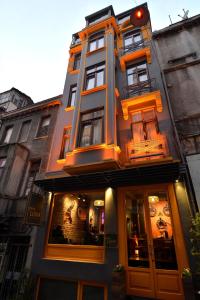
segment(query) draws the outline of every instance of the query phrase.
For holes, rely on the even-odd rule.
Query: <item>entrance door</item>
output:
[[[120,218],[123,210],[123,216],[120,220],[119,234],[120,240],[120,262],[125,266],[127,273],[127,294],[158,299],[184,299],[180,274],[187,259],[186,258],[178,212],[174,195],[170,194],[167,188],[163,186],[159,188],[146,188],[134,189],[130,188],[122,189],[120,193],[119,210]],[[173,201],[170,199],[172,195]],[[123,242],[126,238],[126,243]]]

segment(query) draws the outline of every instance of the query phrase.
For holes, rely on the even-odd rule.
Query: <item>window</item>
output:
[[[86,70],[86,74],[85,89],[88,90],[104,84],[105,70],[105,63],[97,65],[91,67]]]
[[[133,140],[135,142],[139,142],[145,140],[153,140],[157,138],[159,130],[158,128],[158,124],[155,111],[154,109],[150,109],[141,111],[132,114],[132,125],[131,123]]]
[[[124,36],[124,44],[125,48],[129,46],[131,46],[135,44],[140,44],[142,41],[142,37],[140,31],[136,31],[128,33]]]
[[[120,25],[124,22],[128,20],[130,20],[130,15],[126,16],[123,17],[118,19],[118,24]]]
[[[61,159],[66,157],[66,153],[69,151],[70,139],[71,132],[71,128],[65,128],[63,133],[63,137],[61,150],[60,157]]]
[[[10,127],[6,127],[5,131],[3,136],[2,143],[9,143],[13,130],[13,126],[8,126]]]
[[[89,20],[89,25],[92,25],[93,24],[101,21],[108,17],[108,14],[103,14],[105,15],[97,15]]]
[[[22,123],[21,132],[20,130],[19,140],[17,141],[21,142],[25,142],[27,140],[29,132],[31,121],[26,121]]]
[[[75,105],[76,94],[77,90],[77,85],[74,85],[70,87],[70,90],[68,103],[67,107],[70,107]]]
[[[80,63],[81,57],[81,53],[79,53],[75,55],[74,62],[73,70],[77,70],[80,69]]]
[[[91,37],[89,43],[89,50],[90,52],[100,48],[104,47],[104,38],[103,33],[97,33],[97,34]]]
[[[2,176],[3,170],[6,163],[6,157],[0,157],[0,176]]]
[[[25,192],[25,196],[29,195],[32,189],[34,182],[35,179],[37,174],[38,174],[40,165],[40,161],[35,161],[37,162],[32,162],[31,165],[29,172],[28,178],[27,180]],[[38,188],[35,185],[36,189]]]
[[[91,245],[102,246],[104,243],[104,222],[105,212],[104,207],[105,199],[105,195],[104,191],[91,191],[87,192],[71,192],[67,194],[62,194],[55,196],[50,230],[49,237],[49,244],[61,244],[84,245]]]
[[[147,67],[146,62],[143,62],[136,65],[130,66],[127,69],[127,76],[128,86],[142,82],[146,81],[148,80]]]
[[[101,110],[95,111],[88,113],[82,114],[81,119],[80,129],[80,133],[79,146],[83,147],[95,144],[101,144],[103,140],[103,116],[104,112],[102,108]]]
[[[46,116],[48,117],[43,117],[40,124],[37,135],[37,137],[47,136],[48,135],[48,131],[50,122],[50,116]]]

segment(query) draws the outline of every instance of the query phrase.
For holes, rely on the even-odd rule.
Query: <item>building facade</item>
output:
[[[174,116],[175,124],[179,137],[183,151],[185,162],[188,166],[193,185],[198,207],[198,210],[200,207],[200,192],[199,188],[200,168],[199,162],[200,156],[199,124],[200,120],[199,100],[199,89],[200,89],[198,80],[200,72],[200,62],[199,58],[200,54],[199,34],[200,26],[200,15],[198,15],[181,21],[154,33],[154,39],[156,48],[163,73],[163,77],[169,98],[172,111]]]
[[[189,265],[187,235],[189,223],[184,221],[190,219],[191,207],[187,191],[187,185],[184,166],[175,128],[170,114],[167,95],[163,83],[160,66],[152,39],[150,19],[142,26],[133,26],[133,19],[139,11],[141,15],[147,12],[147,4],[122,13],[116,16],[111,6],[86,17],[86,25],[83,30],[73,35],[62,103],[59,109],[47,165],[44,173],[39,176],[36,183],[46,194],[45,222],[38,229],[32,263],[32,270],[37,279],[36,299],[74,299],[78,300],[121,299],[126,295],[160,299],[184,299],[184,295],[181,277],[183,269]]]
[[[42,173],[46,167],[51,140],[55,124],[57,114],[57,110],[60,103],[61,96],[60,96],[34,104],[32,102],[25,106],[22,105],[16,109],[5,112],[1,114],[0,142],[0,275],[0,299],[20,299],[23,288],[21,284],[26,276],[25,272],[30,273],[32,255],[37,228],[35,225],[40,224],[42,219],[41,210],[43,203],[38,201],[38,188],[33,184],[38,172]],[[18,95],[24,95],[19,91]],[[37,198],[37,205],[34,204]],[[14,89],[14,92],[18,90]]]

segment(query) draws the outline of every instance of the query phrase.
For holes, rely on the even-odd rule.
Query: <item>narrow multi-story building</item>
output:
[[[126,295],[159,299],[184,299],[184,295],[181,277],[183,269],[188,266],[187,243],[183,237],[188,229],[184,220],[190,216],[190,206],[180,152],[170,114],[156,53],[152,43],[152,33],[147,3],[115,16],[112,5],[86,17],[86,26],[79,32],[74,34],[69,52],[70,56],[62,102],[59,110],[45,175],[41,175],[36,184],[48,193],[46,205],[46,221],[38,230],[32,264],[32,272],[38,277],[36,295],[37,300],[49,299],[91,300],[122,299]]]
[[[53,98],[36,103],[31,102],[25,106],[22,104],[15,108],[1,114],[0,143],[0,275],[0,299],[4,300],[13,299],[21,299],[24,288],[24,280],[30,273],[32,253],[37,229],[37,225],[41,225],[42,217],[41,210],[44,204],[41,198],[38,187],[33,184],[39,171],[41,174],[46,168],[51,140],[55,125],[57,110],[60,104],[61,95]],[[18,102],[13,103],[23,102],[23,93],[15,89],[11,89]],[[0,94],[0,96],[5,95],[12,96],[7,92]],[[15,94],[22,96],[19,100]],[[25,98],[30,99],[27,95]]]
[[[199,80],[198,80],[200,73],[200,45],[199,41],[200,19],[200,15],[198,15],[193,17],[184,19],[158,31],[154,32],[154,41],[160,63],[163,73],[163,77],[166,87],[170,104],[174,117],[175,125],[178,133],[186,164],[188,165],[199,210],[200,208],[200,136],[200,96],[199,98],[200,91]]]

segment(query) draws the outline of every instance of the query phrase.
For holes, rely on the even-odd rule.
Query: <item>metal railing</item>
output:
[[[145,140],[138,142],[131,141],[127,146],[128,155],[128,159],[133,161],[139,159],[144,159],[159,158],[164,157],[168,155],[168,149],[167,140],[165,136],[163,135],[159,135],[156,139],[146,140]]]
[[[124,88],[124,99],[132,97],[143,94],[144,93],[150,92],[156,89],[156,82],[155,78],[152,78],[145,81],[139,81],[135,84],[129,85],[125,87]]]
[[[138,50],[139,49],[143,48],[147,46],[148,46],[148,42],[147,42],[142,39],[142,40],[139,41],[123,47],[119,50],[121,50],[120,53],[122,55],[124,55]]]

